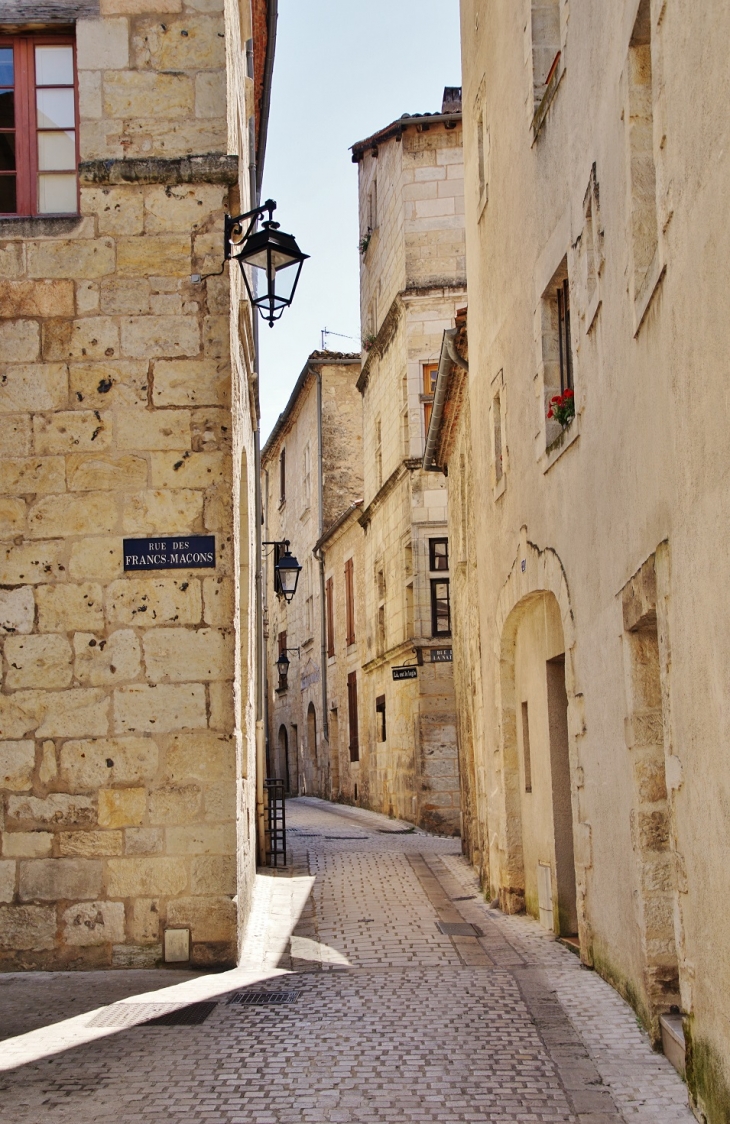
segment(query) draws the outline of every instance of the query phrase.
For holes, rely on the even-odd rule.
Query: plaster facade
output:
[[[722,45],[730,31],[730,15],[721,4],[692,9],[676,0],[626,0],[601,6],[546,0],[508,4],[461,0],[469,300],[469,386],[484,734],[475,744],[479,845],[474,851],[484,880],[507,911],[526,908],[557,933],[578,935],[581,957],[621,990],[657,1042],[681,1014],[686,1040],[686,1073],[695,1112],[713,1124],[730,1118],[730,1033],[724,1011],[730,988],[730,952],[722,906],[730,894],[726,848],[729,777],[723,734],[727,724],[728,646],[721,625],[725,615],[727,474],[723,377],[729,249],[724,207],[730,170],[722,105],[728,82]],[[576,416],[564,428],[548,415],[551,399],[573,383]]]
[[[360,370],[360,356],[317,351],[309,357],[289,400],[262,452],[262,492],[264,500],[264,540],[271,542],[290,540],[292,552],[302,565],[297,591],[290,604],[274,591],[274,547],[265,547],[266,649],[268,756],[268,775],[283,780],[288,793],[332,797],[337,791],[337,761],[332,765],[327,685],[328,671],[325,572],[316,546],[324,534],[362,493],[362,446],[361,401],[356,385]],[[285,680],[279,677],[275,664],[283,647],[289,648],[290,669]],[[336,601],[344,600],[343,586],[337,585]]]
[[[370,807],[445,833],[459,833],[460,821],[455,703],[451,659],[451,626],[446,612],[436,626],[435,590],[448,597],[449,570],[446,487],[443,478],[422,471],[421,462],[431,393],[430,380],[444,330],[453,326],[457,308],[465,302],[465,281],[461,113],[457,109],[449,112],[412,118],[406,117],[353,147],[353,159],[358,162],[361,242],[361,316],[366,357],[359,383],[363,397],[364,507],[359,521],[365,532],[364,565],[365,652],[360,699],[369,752],[367,793]],[[393,667],[417,666],[416,679],[393,679]],[[387,738],[377,740],[378,706],[384,706]]]
[[[173,959],[203,966],[236,964],[239,927],[246,915],[254,872],[254,433],[257,426],[253,325],[240,278],[221,269],[223,216],[250,206],[253,123],[262,97],[247,74],[246,44],[252,45],[252,13],[248,1],[101,0],[101,4],[23,3],[21,30],[65,31],[75,42],[78,94],[79,216],[0,219],[0,511],[0,629],[3,651],[0,727],[2,850],[0,866],[0,964],[4,969],[151,966]],[[124,571],[123,537],[215,535],[216,569]],[[18,32],[18,4],[0,4],[2,33]]]

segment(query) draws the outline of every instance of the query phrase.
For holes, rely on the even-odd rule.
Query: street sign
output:
[[[215,568],[215,535],[208,536],[185,536],[157,537],[123,540],[124,571],[174,569]]]
[[[415,666],[392,667],[392,677],[394,681],[402,680],[417,679],[417,667]]]
[[[452,648],[436,648],[431,650],[431,663],[442,662],[452,662]]]

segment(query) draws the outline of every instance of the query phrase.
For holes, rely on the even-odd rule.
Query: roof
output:
[[[353,162],[359,163],[366,151],[371,150],[375,156],[379,144],[393,138],[399,141],[404,131],[410,127],[414,127],[419,131],[427,131],[432,125],[443,124],[447,129],[455,127],[462,119],[461,104],[462,87],[444,87],[441,112],[435,113],[411,114],[405,113],[398,119],[369,137],[354,144],[351,148]]]
[[[329,351],[314,351],[309,356],[297,380],[284,410],[279,416],[261,452],[262,462],[273,448],[284,430],[296,406],[300,395],[308,379],[309,375],[314,373],[318,367],[337,365],[361,364],[361,357],[359,353],[345,353]]]
[[[399,141],[404,131],[410,127],[415,127],[419,131],[425,131],[434,125],[442,124],[447,128],[455,128],[462,118],[461,112],[446,113],[405,114],[394,122],[365,139],[354,144],[351,148],[353,163],[359,163],[367,151],[371,151],[376,155],[379,144],[394,138]]]
[[[348,522],[346,521],[363,506],[363,499],[357,499],[351,503],[339,517],[326,529],[313,548],[313,552],[315,555],[343,525]]]

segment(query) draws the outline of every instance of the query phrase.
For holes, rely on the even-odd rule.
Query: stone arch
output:
[[[316,712],[314,704],[310,701],[307,712],[307,742],[309,759],[312,767],[316,768],[318,761],[317,732],[317,723]]]
[[[498,670],[496,690],[498,709],[498,745],[497,784],[499,795],[498,821],[496,827],[497,861],[493,876],[502,909],[509,913],[522,911],[525,901],[525,890],[518,740],[518,702],[515,681],[515,654],[518,629],[528,613],[541,600],[552,597],[557,608],[563,632],[565,664],[565,692],[567,697],[568,751],[573,837],[575,843],[578,922],[582,948],[584,947],[585,843],[578,820],[577,784],[578,780],[577,740],[584,732],[582,695],[577,691],[575,661],[575,623],[565,571],[557,553],[550,548],[541,548],[529,541],[523,526],[516,558],[498,599],[496,618],[495,658]]]
[[[286,793],[291,793],[289,752],[288,743],[288,733],[286,725],[282,723],[280,726],[278,736],[278,757],[276,773],[277,777],[283,779]]]

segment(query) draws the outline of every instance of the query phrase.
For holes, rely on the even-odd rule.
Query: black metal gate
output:
[[[284,797],[285,787],[284,781],[279,779],[268,779],[264,781],[266,853],[267,864],[274,867],[287,866],[286,844],[285,803]]]

